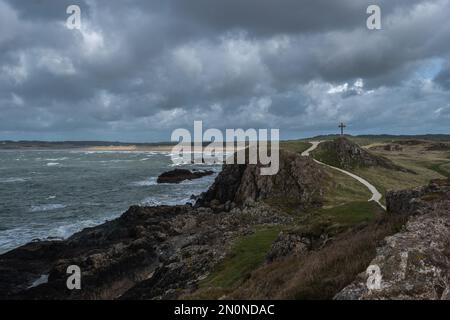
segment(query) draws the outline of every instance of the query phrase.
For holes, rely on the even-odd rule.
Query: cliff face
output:
[[[318,165],[295,154],[282,152],[280,158],[280,173],[275,177],[259,177],[259,166],[247,165],[234,165],[226,166],[213,185],[196,207],[186,206],[132,207],[119,218],[96,227],[83,230],[64,241],[31,243],[0,256],[0,299],[118,299],[173,299],[194,289],[198,280],[206,277],[211,270],[225,255],[234,239],[251,232],[255,225],[290,224],[292,218],[258,201],[268,197],[284,195],[297,199],[305,207],[312,205],[323,193],[320,181],[326,177]],[[70,264],[79,266],[82,273],[82,290],[69,291],[66,286],[67,268]]]
[[[296,153],[280,150],[280,164],[279,171],[276,175],[270,176],[266,176],[260,175],[261,165],[225,165],[212,187],[202,196],[197,205],[211,205],[215,200],[219,204],[234,203],[239,206],[251,202],[274,198],[281,199],[292,202],[297,202],[304,207],[308,207],[320,204],[323,198],[323,189],[327,176],[324,172],[321,167],[309,158],[300,156]]]
[[[364,273],[359,275],[355,282],[348,286],[337,295],[335,299],[450,299],[450,180],[433,181],[429,186],[412,190],[387,193],[387,206],[390,214],[401,214],[408,215],[409,219],[403,231],[385,239],[384,244],[377,249],[377,255],[370,265],[375,265],[380,268],[382,279],[380,288],[369,290],[367,284],[368,275]]]

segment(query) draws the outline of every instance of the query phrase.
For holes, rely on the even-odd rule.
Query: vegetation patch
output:
[[[372,221],[363,226],[358,226],[336,237],[331,243],[320,250],[311,252],[307,257],[290,257],[262,267],[255,271],[247,281],[227,297],[238,299],[331,299],[341,290],[355,279],[356,275],[364,271],[375,256],[377,247],[382,239],[399,231],[406,221],[405,217],[398,215],[384,215],[383,217]]]
[[[309,142],[297,140],[292,140],[288,141],[281,141],[280,144],[280,148],[285,149],[285,150],[297,153],[302,153],[311,147],[311,145]]]
[[[249,277],[250,273],[262,264],[273,243],[281,230],[281,226],[277,226],[269,228],[262,228],[258,229],[253,233],[238,239],[227,256],[205,280],[201,281],[199,285],[200,289],[196,296],[201,298],[203,293],[213,294],[211,293],[219,294],[233,288],[245,279]]]
[[[448,162],[441,162],[437,163],[428,163],[424,165],[429,169],[434,171],[445,177],[450,178],[450,167]],[[447,166],[449,166],[448,168],[447,170]]]
[[[367,223],[380,217],[384,212],[376,202],[361,201],[363,202],[352,202],[330,208],[323,208],[311,211],[305,215],[297,222],[296,233],[300,233],[305,236],[313,238],[322,235],[334,236],[351,228],[359,224]]]

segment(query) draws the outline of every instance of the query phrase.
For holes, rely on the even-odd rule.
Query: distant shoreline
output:
[[[98,151],[149,151],[170,152],[174,146],[170,145],[146,146],[142,146],[131,145],[127,146],[103,146],[81,147],[58,147],[54,146],[40,147],[36,146],[24,147],[20,146],[16,147],[10,147],[2,148],[0,145],[0,152],[3,151],[79,151],[81,152]]]
[[[131,144],[129,145],[122,145],[118,146],[114,145],[106,146],[82,146],[78,147],[56,146],[48,146],[44,147],[36,146],[23,146],[7,147],[5,148],[0,145],[0,152],[5,151],[68,151],[91,152],[171,152],[175,145],[145,145],[147,146],[139,145],[135,145]],[[237,149],[235,149],[228,147],[224,147],[224,152],[233,152]],[[196,149],[192,148],[192,151],[199,152],[203,151],[200,149]],[[241,147],[236,150],[242,149]]]

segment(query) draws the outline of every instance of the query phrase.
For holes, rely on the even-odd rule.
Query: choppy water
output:
[[[192,181],[187,181],[177,185],[156,183],[157,176],[163,172],[174,168],[168,152],[100,152],[68,151],[0,151],[0,254],[35,239],[45,239],[50,237],[65,238],[86,227],[93,226],[118,217],[131,205],[183,204],[190,201],[191,194],[197,195],[206,190],[213,182],[215,175]],[[217,165],[184,165],[185,168],[209,169],[218,173],[221,167]]]

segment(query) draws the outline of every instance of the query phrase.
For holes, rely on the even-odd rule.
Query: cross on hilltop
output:
[[[342,121],[338,127],[341,129],[341,136],[345,135],[344,134],[344,128],[348,127],[346,126]]]

